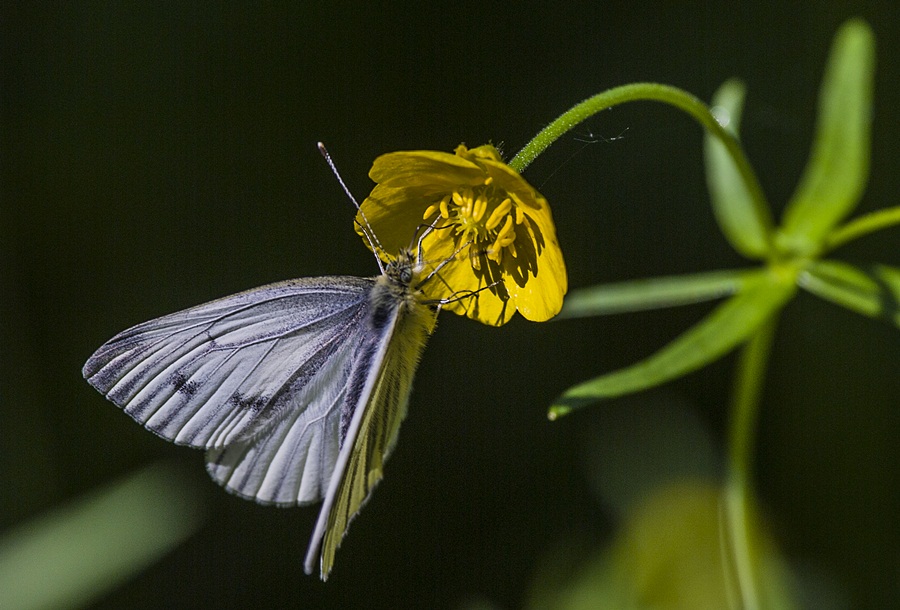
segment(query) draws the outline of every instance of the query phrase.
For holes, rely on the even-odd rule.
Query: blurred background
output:
[[[510,157],[542,127],[579,100],[616,85],[647,80],[677,85],[705,99],[729,76],[744,78],[749,91],[742,123],[743,142],[777,213],[790,195],[806,162],[816,111],[816,94],[832,36],[844,19],[862,15],[875,30],[878,47],[871,179],[858,213],[897,205],[900,86],[900,10],[896,2],[799,2],[795,3],[617,2],[531,3],[514,8],[486,4],[352,3],[6,3],[0,11],[2,134],[0,449],[0,566],[39,574],[44,588],[56,586],[52,572],[20,559],[15,542],[46,531],[47,556],[73,556],[82,565],[103,557],[121,568],[59,604],[101,607],[395,607],[452,608],[583,607],[565,597],[575,575],[629,554],[629,537],[647,519],[667,533],[680,529],[653,519],[685,512],[707,530],[716,525],[708,494],[720,471],[733,357],[656,390],[548,422],[545,410],[554,397],[574,383],[645,357],[703,316],[713,305],[588,320],[535,324],[517,318],[499,330],[444,314],[419,369],[406,422],[382,483],[344,541],[328,584],[303,574],[302,560],[319,507],[284,509],[259,506],[229,495],[205,476],[202,452],[170,445],[142,429],[82,381],[81,366],[94,349],[120,330],[159,315],[280,279],[331,274],[373,275],[375,262],[352,229],[353,211],[315,147],[324,140],[351,190],[362,199],[373,185],[366,174],[378,154],[403,149],[446,150],[493,141]],[[785,312],[776,337],[759,426],[757,481],[762,517],[792,599],[807,607],[880,608],[900,606],[899,341],[898,330],[802,294]],[[615,108],[577,127],[530,166],[524,176],[550,200],[572,286],[746,265],[718,232],[705,193],[699,126],[671,107],[644,103]],[[862,265],[874,261],[900,266],[895,229],[844,246],[834,256]],[[75,519],[101,493],[119,493],[125,504],[100,503],[109,516],[66,530],[41,530],[47,519]],[[679,566],[698,559],[690,535],[681,541]],[[116,557],[146,551],[133,565]]]

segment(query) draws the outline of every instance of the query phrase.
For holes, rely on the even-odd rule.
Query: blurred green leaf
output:
[[[628,514],[609,547],[565,574],[539,574],[527,606],[534,609],[587,610],[602,608],[638,610],[683,610],[733,608],[739,607],[729,564],[722,550],[728,545],[723,538],[721,493],[714,485],[700,480],[682,480],[656,489]],[[752,544],[756,550],[756,569],[761,575],[760,608],[787,610],[798,607],[793,575],[763,523],[754,523]]]
[[[900,225],[900,205],[888,208],[882,209],[857,217],[830,233],[825,242],[825,251],[830,251],[848,242],[873,232],[885,229],[889,227]]]
[[[785,211],[782,232],[783,246],[790,251],[804,254],[816,252],[823,239],[857,204],[867,181],[869,165],[871,116],[875,51],[874,36],[865,21],[855,19],[844,24],[836,36],[820,93],[818,119],[811,157],[796,191]]]
[[[847,263],[827,260],[811,263],[798,277],[798,284],[810,292],[827,300],[867,316],[883,319],[899,327],[900,325],[900,269],[879,265],[867,272]]]
[[[891,293],[893,302],[896,306],[900,298],[900,268],[879,264],[875,266],[875,275],[885,286]]]
[[[132,475],[123,481],[65,505],[3,534],[0,538],[0,608],[32,609],[45,608],[70,608],[85,605],[131,577],[179,544],[200,526],[202,519],[201,499],[193,486],[188,483],[177,469],[167,465],[156,465]]]
[[[708,131],[704,135],[704,151],[707,183],[714,213],[725,236],[737,251],[748,258],[763,259],[770,249],[772,222],[768,215],[762,216],[761,210],[755,206],[753,198],[725,145]],[[739,136],[739,126],[745,92],[743,82],[733,79],[724,83],[714,95],[711,108],[719,122],[736,140]],[[769,208],[761,208],[767,213]]]
[[[559,319],[604,315],[653,309],[695,303],[733,295],[741,291],[749,284],[754,283],[768,273],[763,269],[747,270],[725,270],[687,275],[644,279],[612,284],[603,284],[574,291],[566,296]]]
[[[653,355],[635,364],[572,387],[556,400],[549,413],[551,420],[572,410],[597,401],[647,389],[691,372],[719,358],[746,340],[771,314],[779,309],[795,292],[795,286],[771,274],[765,274],[761,279],[748,286],[740,293],[721,305],[703,320]]]

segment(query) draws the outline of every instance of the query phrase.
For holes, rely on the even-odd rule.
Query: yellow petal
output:
[[[424,186],[411,189],[399,189],[377,185],[362,204],[356,218],[358,234],[364,235],[360,225],[368,224],[376,235],[387,256],[391,259],[402,249],[411,247],[414,243],[417,230],[422,224],[422,217],[427,206],[436,199]],[[422,201],[421,205],[409,205],[410,201],[417,202]]]
[[[472,318],[489,325],[502,325],[512,317],[516,310],[514,304],[501,298],[487,287],[493,280],[484,276],[477,276],[471,261],[469,247],[458,253],[451,240],[443,239],[431,234],[423,242],[425,258],[431,268],[435,268],[448,258],[455,257],[456,263],[446,265],[423,289],[428,298],[437,300],[444,299],[454,300],[441,308]],[[487,264],[483,259],[480,264],[485,268]],[[499,289],[505,292],[505,287],[499,285]]]
[[[562,262],[561,254],[558,248],[546,248],[538,258],[538,273],[527,281],[523,287],[507,280],[506,286],[515,300],[517,309],[526,319],[538,322],[548,320],[556,315],[560,311],[567,288],[567,280],[565,268]]]
[[[452,154],[434,151],[400,151],[379,156],[375,161],[369,175],[372,180],[385,186],[400,187],[432,186],[439,185],[449,191],[456,187],[481,185],[484,179],[484,172],[479,166],[468,160]]]

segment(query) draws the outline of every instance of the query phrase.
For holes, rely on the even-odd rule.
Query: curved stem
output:
[[[728,438],[727,471],[725,488],[726,522],[731,551],[742,607],[746,610],[756,610],[760,607],[759,588],[756,570],[759,563],[755,554],[756,544],[753,490],[752,486],[754,453],[759,406],[765,371],[776,325],[777,318],[773,316],[760,327],[741,352],[735,378]]]
[[[724,145],[736,166],[752,199],[755,212],[765,227],[771,230],[774,225],[765,196],[753,170],[737,140],[718,123],[706,104],[694,96],[676,87],[654,83],[635,83],[610,89],[581,102],[560,116],[540,132],[516,154],[508,165],[520,173],[542,152],[561,136],[584,120],[601,111],[626,102],[637,101],[656,101],[666,103],[684,111],[696,120]]]
[[[897,206],[876,211],[862,216],[834,230],[826,239],[824,251],[828,252],[848,242],[868,234],[891,226],[900,224],[900,206]]]

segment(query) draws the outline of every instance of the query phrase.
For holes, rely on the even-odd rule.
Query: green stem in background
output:
[[[756,213],[770,229],[774,224],[762,189],[750,164],[736,139],[719,124],[707,105],[695,96],[675,87],[654,83],[634,83],[610,89],[581,102],[560,116],[540,132],[510,161],[509,166],[520,173],[542,152],[561,136],[586,119],[604,110],[626,102],[637,101],[656,101],[666,103],[682,110],[691,116],[723,144],[732,158],[751,196]]]
[[[833,231],[826,239],[824,251],[831,251],[848,242],[881,229],[900,224],[900,206],[897,206],[876,211],[862,216]]]
[[[752,486],[753,470],[753,460],[759,407],[766,366],[778,317],[772,315],[760,328],[741,351],[735,378],[728,438],[727,470],[725,490],[726,524],[738,588],[744,610],[756,610],[760,607],[759,584],[756,573],[758,563],[756,553],[758,537],[754,531],[756,521],[753,513],[755,504]]]

